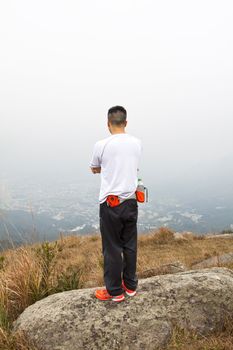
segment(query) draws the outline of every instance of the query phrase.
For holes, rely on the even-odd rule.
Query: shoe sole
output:
[[[136,295],[136,291],[132,293],[130,293],[126,291],[125,292],[128,296],[132,297]]]
[[[125,298],[123,295],[121,298],[114,299],[116,298],[113,298],[115,297],[106,299],[100,298],[95,295],[95,297],[99,300],[104,301],[108,301],[121,302],[126,299]]]
[[[136,295],[136,290],[131,292],[128,291],[124,285],[122,285],[122,289],[123,288],[125,293],[129,296],[132,297]]]
[[[121,298],[113,299],[115,298],[109,299],[115,302],[120,302],[125,300],[125,297],[123,296]]]

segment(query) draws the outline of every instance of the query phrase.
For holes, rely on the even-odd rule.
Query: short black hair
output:
[[[127,112],[125,108],[121,106],[113,106],[115,107],[111,107],[108,111],[108,120],[112,125],[116,125],[119,126],[125,123],[127,116]]]

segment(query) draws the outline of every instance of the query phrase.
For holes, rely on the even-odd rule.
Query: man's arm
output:
[[[92,157],[90,164],[90,168],[93,174],[100,173],[101,173],[101,146],[99,142],[96,142],[96,143],[93,150]]]

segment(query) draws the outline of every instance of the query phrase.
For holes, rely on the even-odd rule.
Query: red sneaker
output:
[[[120,302],[124,300],[125,298],[124,294],[119,295],[115,296],[111,296],[106,289],[95,290],[95,295],[97,299],[106,301],[107,300],[111,300],[115,302]]]
[[[133,290],[135,291],[128,289],[125,285],[123,280],[122,282],[122,287],[128,296],[132,296],[131,297],[136,295],[136,290]]]

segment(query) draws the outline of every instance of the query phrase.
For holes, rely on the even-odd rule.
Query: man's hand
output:
[[[100,173],[101,173],[101,167],[91,167],[91,170],[93,174]]]

